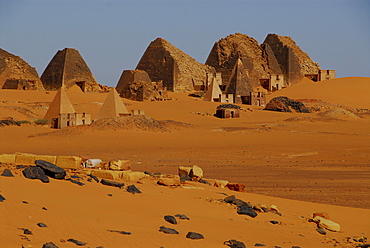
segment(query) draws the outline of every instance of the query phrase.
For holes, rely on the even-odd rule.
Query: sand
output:
[[[369,235],[370,200],[369,193],[370,116],[365,114],[356,119],[324,119],[315,113],[305,114],[269,112],[255,106],[243,106],[240,119],[218,119],[213,116],[218,103],[204,102],[199,99],[189,97],[184,93],[169,93],[173,100],[158,102],[136,102],[124,99],[128,110],[139,109],[144,110],[145,114],[159,121],[172,120],[180,123],[168,125],[168,130],[163,132],[143,131],[139,129],[104,129],[81,127],[53,130],[47,127],[29,125],[0,127],[0,153],[23,152],[50,155],[74,155],[100,159],[107,161],[114,159],[131,159],[133,170],[177,174],[178,165],[197,165],[203,168],[206,178],[217,178],[246,184],[246,194],[195,183],[200,189],[172,189],[157,185],[149,179],[137,185],[144,193],[140,195],[133,195],[118,189],[91,183],[81,187],[66,181],[52,180],[50,184],[24,179],[20,174],[13,178],[0,178],[0,192],[7,200],[0,204],[0,210],[5,219],[0,226],[1,240],[6,240],[5,247],[17,247],[28,244],[38,247],[49,240],[61,247],[75,247],[70,242],[61,243],[60,239],[74,238],[88,243],[88,247],[190,247],[226,247],[223,242],[232,238],[242,241],[249,247],[261,242],[268,247],[290,247],[297,245],[304,247],[333,247],[332,239],[337,239],[344,246],[343,238],[355,235]],[[354,108],[369,108],[370,78],[341,78],[315,83],[305,80],[295,85],[269,95],[268,99],[281,95],[296,99],[317,99]],[[11,116],[18,120],[33,120],[42,118],[56,92],[33,92],[0,90],[0,119]],[[233,207],[225,203],[211,202],[205,199],[221,199],[225,196],[219,193],[236,194],[240,199],[263,204],[276,204],[284,216],[269,213],[261,214],[254,219],[237,214]],[[70,91],[68,95],[77,111],[90,112],[94,118],[107,94]],[[316,225],[307,221],[316,210],[328,212],[332,220],[341,224],[342,233],[329,232],[325,237],[315,231]],[[190,221],[183,221],[176,227],[163,221],[163,215],[182,213],[191,217]],[[185,238],[187,231],[199,232],[206,236],[204,240],[193,241]],[[167,235],[157,231],[161,225],[177,229],[181,235]],[[21,240],[22,227],[35,231],[29,241]],[[109,229],[133,232],[130,236],[106,231]],[[36,226],[36,222],[45,222],[49,227],[43,230]],[[274,219],[281,221],[282,225],[272,225],[269,221]],[[298,118],[302,121],[284,121],[290,118]],[[45,205],[49,211],[40,210]],[[24,199],[30,204],[22,204]]]

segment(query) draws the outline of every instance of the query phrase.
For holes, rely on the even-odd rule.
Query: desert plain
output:
[[[158,186],[150,177],[133,184],[143,192],[139,194],[131,194],[122,189],[106,186],[93,182],[87,182],[81,186],[62,180],[51,179],[49,184],[24,178],[20,170],[13,169],[14,177],[0,177],[0,193],[6,200],[0,202],[0,247],[40,247],[47,242],[52,242],[59,247],[77,247],[72,243],[65,240],[72,238],[86,242],[86,247],[229,247],[223,242],[235,239],[250,247],[260,244],[270,247],[354,247],[367,243],[353,241],[370,235],[370,168],[370,114],[366,111],[355,114],[349,111],[324,111],[341,108],[370,109],[370,78],[349,77],[315,82],[304,79],[300,83],[267,95],[267,101],[280,95],[310,103],[320,100],[324,102],[315,113],[287,113],[267,111],[257,106],[242,105],[241,118],[220,119],[213,116],[219,103],[203,101],[199,98],[189,97],[187,93],[168,93],[172,100],[153,102],[139,102],[122,99],[128,109],[144,110],[146,115],[161,122],[161,126],[140,126],[98,125],[70,127],[58,130],[49,127],[30,124],[0,127],[0,154],[25,153],[49,155],[69,155],[98,158],[104,161],[119,159],[131,160],[132,171],[177,175],[178,166],[198,166],[203,169],[205,178],[222,179],[247,185],[245,192],[237,192],[195,182],[187,182],[179,187]],[[25,120],[32,121],[43,118],[56,92],[43,91],[0,90],[0,119],[11,117],[18,121]],[[85,93],[71,88],[67,93],[77,112],[89,112],[94,119],[108,93]],[[255,218],[237,214],[235,206],[221,201],[228,195],[234,195],[245,202],[277,206],[281,215],[272,212],[260,213]],[[327,231],[324,236],[316,231],[316,224],[308,221],[314,212],[327,212],[331,220],[341,225],[340,232]],[[190,220],[178,220],[177,226],[166,222],[163,215],[185,214]],[[201,233],[205,239],[192,240],[185,237],[188,231]],[[158,231],[161,226],[175,228],[180,234],[166,234]],[[21,228],[29,228],[34,234],[24,236]],[[130,231],[130,236],[111,231]],[[46,228],[37,227],[38,222],[47,224]],[[0,172],[8,166],[2,165]]]

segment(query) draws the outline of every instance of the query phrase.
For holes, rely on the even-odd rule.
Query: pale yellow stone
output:
[[[147,175],[143,172],[124,171],[120,171],[121,175],[121,179],[128,182],[136,182],[141,179],[146,177]]]
[[[131,169],[131,164],[130,160],[116,160],[114,161],[110,161],[109,164],[109,169],[118,171],[129,170]]]
[[[35,161],[36,155],[32,154],[24,153],[16,153],[15,156],[15,163],[18,164],[29,164],[27,165],[35,164]]]
[[[190,176],[193,180],[194,181],[200,181],[203,177],[203,170],[199,167],[195,165],[194,165],[191,170],[189,176],[190,174]]]
[[[56,164],[57,157],[56,156],[42,155],[36,155],[35,160],[43,160],[51,163]]]
[[[313,220],[314,222],[318,224],[319,227],[324,228],[331,231],[339,232],[340,230],[340,226],[339,224],[334,222],[330,220],[328,220],[320,216],[316,216]]]
[[[80,169],[82,165],[81,166],[82,160],[82,158],[81,157],[73,156],[58,156],[56,160],[56,165],[64,169]]]
[[[183,175],[189,176],[190,172],[192,168],[192,167],[183,166],[179,166],[178,169],[178,175],[181,177]]]
[[[0,157],[0,161],[1,163],[14,164],[15,162],[16,155],[14,154],[2,154]]]
[[[103,170],[95,169],[97,170],[90,170],[90,174],[99,178],[100,179],[116,180],[117,181],[121,179],[121,171]]]
[[[173,177],[171,178],[160,178],[157,182],[158,184],[168,186],[176,186],[180,185],[180,178],[178,177]]]
[[[208,182],[212,185],[216,187],[223,188],[227,187],[225,186],[230,182],[226,180],[210,179],[203,179],[206,180]]]

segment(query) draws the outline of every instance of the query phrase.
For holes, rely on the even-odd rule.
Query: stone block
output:
[[[147,175],[143,172],[124,171],[120,171],[121,179],[127,182],[136,182],[141,179],[146,177]]]
[[[15,163],[16,155],[14,154],[4,154],[0,155],[0,162],[2,163],[13,164]]]
[[[331,231],[339,232],[340,230],[340,226],[339,224],[334,222],[330,220],[328,220],[320,216],[316,216],[313,220],[314,222],[318,224],[319,227],[324,228]]]
[[[225,186],[231,190],[239,192],[245,192],[245,189],[246,185],[242,183],[229,183]]]
[[[190,172],[192,168],[192,167],[183,166],[179,166],[178,169],[178,175],[181,177],[183,175],[189,176]]]
[[[120,180],[122,172],[118,171],[106,170],[90,170],[90,174],[99,178],[100,179],[116,180]],[[85,170],[83,171],[87,171],[89,170]]]
[[[109,162],[109,169],[118,171],[129,170],[131,169],[131,164],[130,160],[114,160]]]
[[[194,181],[200,181],[203,177],[203,170],[199,167],[195,165],[194,165],[191,170],[189,174],[189,175],[193,180]]]
[[[35,160],[43,160],[49,162],[53,164],[56,164],[57,157],[56,156],[42,155],[36,155]]]
[[[173,177],[169,178],[160,178],[157,182],[157,184],[167,186],[176,186],[180,185],[180,177]]]
[[[15,163],[18,164],[26,164],[30,165],[35,163],[35,161],[36,155],[32,154],[24,153],[16,153],[15,156],[16,156],[15,159]]]
[[[81,167],[82,159],[81,157],[73,156],[58,156],[56,161],[56,165],[64,169],[80,169]]]
[[[211,184],[212,185],[216,187],[225,188],[229,183],[230,182],[226,180],[210,179],[203,179],[205,180]]]

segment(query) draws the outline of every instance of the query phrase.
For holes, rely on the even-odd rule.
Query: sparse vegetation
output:
[[[31,124],[31,122],[27,120],[22,120],[18,122],[22,125],[23,124]]]
[[[34,121],[35,124],[40,125],[48,125],[50,122],[50,120],[46,119],[38,119]]]

